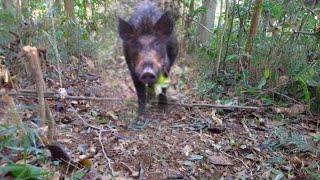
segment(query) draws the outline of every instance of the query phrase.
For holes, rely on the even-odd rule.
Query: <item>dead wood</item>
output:
[[[64,99],[67,100],[77,100],[98,101],[103,101],[128,102],[136,102],[136,100],[132,99],[115,98],[105,97],[97,97],[77,96],[65,96],[61,97],[59,94],[55,94],[51,92],[45,92],[45,98],[47,99],[60,100]],[[172,102],[168,102],[168,105],[180,106],[185,107],[200,107],[207,108],[228,109],[245,109],[256,110],[260,110],[263,108],[259,107],[251,106],[231,105],[210,104],[203,103],[197,102],[199,103],[188,103]],[[35,97],[36,93],[29,90],[21,90],[21,91],[9,93],[11,95],[13,95],[19,97]],[[150,102],[153,103],[157,103],[155,102]]]
[[[38,106],[41,123],[43,124],[47,123],[48,125],[48,132],[47,137],[50,143],[51,142],[53,141],[54,121],[48,105],[45,100],[45,93],[44,95],[45,88],[45,84],[42,71],[41,68],[41,64],[39,56],[39,52],[43,52],[43,48],[39,51],[37,48],[29,46],[24,46],[22,49],[22,54],[24,54],[27,58],[27,65],[29,70],[31,70],[31,75],[33,80],[36,85],[36,91],[38,100],[39,108]]]

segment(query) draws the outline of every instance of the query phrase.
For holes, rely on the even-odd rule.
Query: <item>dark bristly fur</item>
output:
[[[139,114],[144,110],[146,99],[146,85],[153,85],[154,82],[160,74],[168,75],[178,53],[178,42],[173,32],[174,26],[174,21],[169,12],[162,13],[158,7],[152,1],[142,1],[136,8],[129,21],[127,22],[119,17],[119,34],[123,41],[124,54],[137,92],[139,107]],[[159,96],[159,103],[166,103],[166,89],[163,89],[163,91]]]

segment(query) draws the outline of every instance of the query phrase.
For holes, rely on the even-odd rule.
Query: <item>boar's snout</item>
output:
[[[146,84],[151,84],[155,82],[156,78],[156,74],[152,68],[148,67],[146,67],[143,71],[140,77],[140,81],[141,81]]]

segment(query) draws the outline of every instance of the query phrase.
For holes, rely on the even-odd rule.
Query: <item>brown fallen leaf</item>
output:
[[[223,123],[222,119],[218,118],[216,115],[216,110],[214,110],[216,109],[212,110],[211,115],[211,117],[214,123],[215,121],[216,125],[221,126],[223,125]]]
[[[280,85],[281,84],[285,84],[289,81],[289,77],[284,75],[282,76],[280,76],[279,79],[278,84]]]
[[[93,165],[93,159],[91,158],[86,158],[88,159],[83,159],[79,161],[79,164],[83,165],[84,167],[89,168]]]
[[[299,157],[295,156],[291,158],[291,162],[298,168],[300,168],[304,166],[304,163],[303,162]]]
[[[118,117],[115,112],[111,111],[108,111],[106,114],[106,116],[112,119],[113,120],[117,120],[118,118]]]
[[[9,71],[5,66],[0,64],[0,83],[1,81],[5,83],[5,84],[9,82]]]
[[[232,166],[233,164],[228,158],[221,155],[212,155],[214,156],[209,156],[208,158],[211,163],[215,165],[226,166]]]
[[[89,58],[87,58],[86,56],[85,61],[89,69],[90,70],[94,70],[95,66],[93,61]]]
[[[300,114],[304,113],[306,111],[306,107],[304,105],[296,104],[290,107],[278,107],[278,108],[276,107],[272,109],[277,113],[286,114],[284,115],[290,116],[292,117],[297,115]]]

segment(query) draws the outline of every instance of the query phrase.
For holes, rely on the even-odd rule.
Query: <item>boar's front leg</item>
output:
[[[140,116],[144,111],[146,103],[146,88],[145,84],[142,83],[137,80],[133,80],[134,82],[134,84],[136,89],[138,100],[138,116]]]
[[[167,88],[162,88],[162,91],[160,95],[159,93],[158,102],[158,103],[160,106],[167,105],[167,98],[166,94]],[[171,67],[173,63],[173,60],[171,63],[170,61],[166,63],[164,68],[163,71],[163,75],[167,78],[168,78]]]
[[[158,100],[158,104],[161,105],[166,105],[167,103],[166,91],[167,89],[166,88],[162,88],[162,92],[163,93],[159,94]]]

